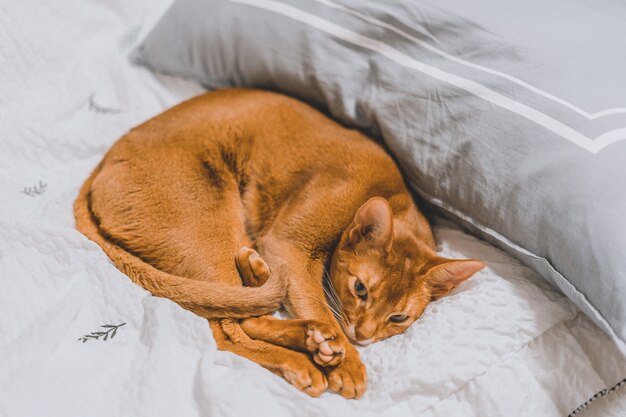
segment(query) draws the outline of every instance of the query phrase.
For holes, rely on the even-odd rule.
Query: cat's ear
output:
[[[458,260],[438,258],[438,264],[430,269],[427,274],[428,280],[431,290],[431,296],[433,300],[437,299],[446,295],[455,287],[485,267],[485,264],[477,260]]]
[[[381,197],[373,197],[361,206],[358,210],[348,232],[348,241],[352,244],[368,244],[383,250],[390,251],[393,238],[393,217],[392,210],[387,201]]]

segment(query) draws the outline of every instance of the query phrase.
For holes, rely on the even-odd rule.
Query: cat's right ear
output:
[[[484,263],[480,261],[471,259],[467,260],[461,260],[449,259],[438,257],[436,261],[437,265],[431,268],[427,273],[428,279],[431,289],[431,298],[435,300],[449,294],[451,290],[485,267]]]
[[[393,239],[393,214],[388,202],[383,197],[373,197],[361,206],[356,214],[348,232],[348,242],[353,245],[362,244],[366,244],[385,251],[390,251]]]

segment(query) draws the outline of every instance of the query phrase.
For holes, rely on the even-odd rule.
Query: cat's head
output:
[[[339,320],[347,336],[354,343],[366,345],[403,332],[421,315],[429,302],[447,294],[456,286],[484,267],[482,262],[475,260],[456,260],[439,257],[425,242],[420,240],[398,221],[394,221],[392,210],[386,199],[376,197],[367,201],[357,212],[352,222],[343,233],[331,260],[329,283],[330,290],[329,299],[341,316]]]

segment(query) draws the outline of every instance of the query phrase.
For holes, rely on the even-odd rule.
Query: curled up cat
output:
[[[376,143],[356,130],[346,129],[306,104],[283,95],[256,90],[232,89],[207,93],[187,101],[134,128],[115,143],[83,185],[74,206],[77,228],[101,247],[121,271],[156,296],[166,297],[208,320],[219,348],[239,354],[278,374],[299,389],[315,397],[329,389],[347,398],[361,398],[366,388],[366,370],[353,344],[365,345],[402,333],[420,316],[429,302],[443,296],[485,266],[480,261],[439,258],[431,228],[414,202],[393,159]],[[283,305],[294,319],[280,320],[269,315]]]

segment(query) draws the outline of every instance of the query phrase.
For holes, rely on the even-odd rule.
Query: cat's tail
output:
[[[205,318],[243,318],[271,313],[279,308],[286,292],[286,268],[274,268],[268,280],[261,287],[251,287],[235,286],[222,283],[199,281],[173,275],[159,270],[107,239],[100,231],[98,224],[90,208],[90,193],[92,182],[99,172],[102,165],[99,165],[84,183],[74,204],[74,212],[77,229],[100,246],[113,262],[117,268],[130,277],[132,281],[141,286],[156,296],[168,298],[188,309]]]

